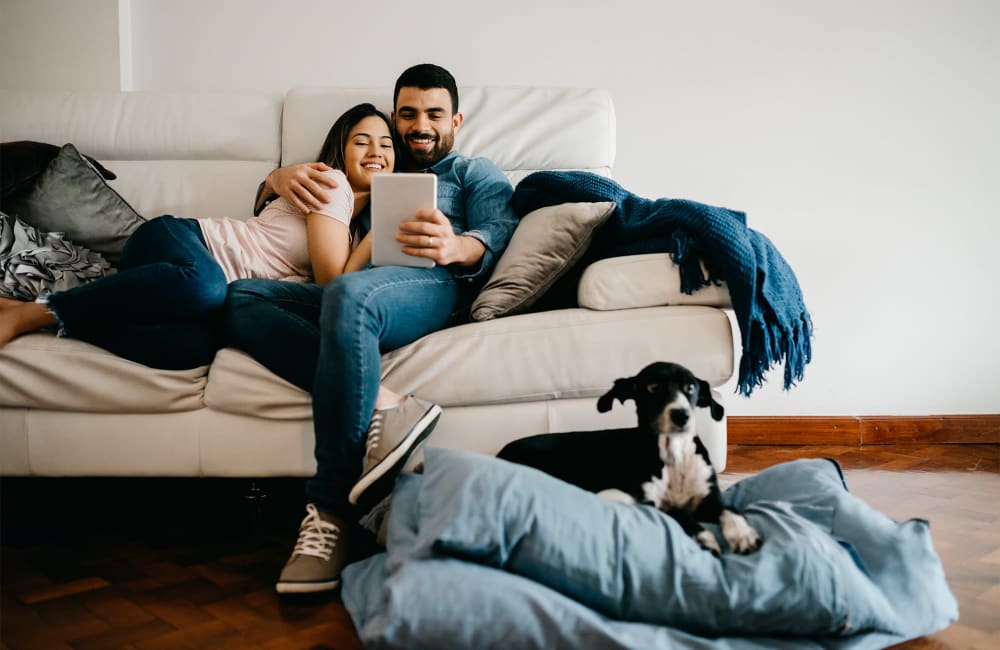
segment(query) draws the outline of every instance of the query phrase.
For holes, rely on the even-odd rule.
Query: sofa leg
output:
[[[256,480],[251,480],[247,492],[244,496],[244,498],[249,507],[251,532],[254,536],[260,533],[263,527],[264,517],[264,511],[268,495],[258,484]]]

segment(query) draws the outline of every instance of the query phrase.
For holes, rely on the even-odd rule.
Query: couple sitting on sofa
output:
[[[312,393],[317,472],[305,485],[309,503],[294,550],[278,579],[278,592],[312,592],[334,588],[350,555],[349,525],[390,492],[393,478],[439,418],[440,407],[411,396],[400,396],[380,385],[380,355],[465,318],[469,307],[518,223],[509,202],[513,189],[504,174],[486,158],[468,159],[453,151],[455,131],[462,125],[456,82],[450,73],[436,65],[422,64],[407,69],[395,82],[392,121],[366,103],[348,110],[331,128],[318,162],[274,170],[265,181],[258,202],[274,193],[280,196],[249,222],[161,217],[141,225],[126,242],[118,274],[49,297],[47,304],[0,300],[0,347],[20,333],[57,325],[68,335],[91,342],[129,359],[166,369],[207,365],[222,344],[244,349],[276,374]],[[423,171],[438,175],[438,210],[423,210],[396,235],[405,253],[435,260],[434,268],[370,266],[370,238],[363,234],[372,174],[396,170]],[[279,277],[312,275],[316,283],[280,282]]]

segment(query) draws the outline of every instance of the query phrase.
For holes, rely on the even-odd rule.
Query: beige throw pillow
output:
[[[591,242],[594,230],[611,216],[617,205],[613,202],[585,203],[562,204],[538,209],[525,215],[520,222],[491,276],[472,305],[471,314],[473,320],[482,321],[525,311],[584,254]]]

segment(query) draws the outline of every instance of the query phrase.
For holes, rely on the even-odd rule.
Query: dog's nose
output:
[[[690,417],[689,411],[685,409],[671,409],[669,415],[672,422],[677,426],[682,427],[687,423]]]

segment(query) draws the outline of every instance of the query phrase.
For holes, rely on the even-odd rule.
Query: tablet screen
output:
[[[402,245],[395,239],[400,223],[412,220],[416,212],[422,208],[436,209],[437,187],[437,176],[430,173],[394,173],[390,174],[377,174],[372,177],[371,203],[372,262],[376,266],[395,265],[425,267],[433,267],[435,262],[427,258],[413,256],[402,252]]]

